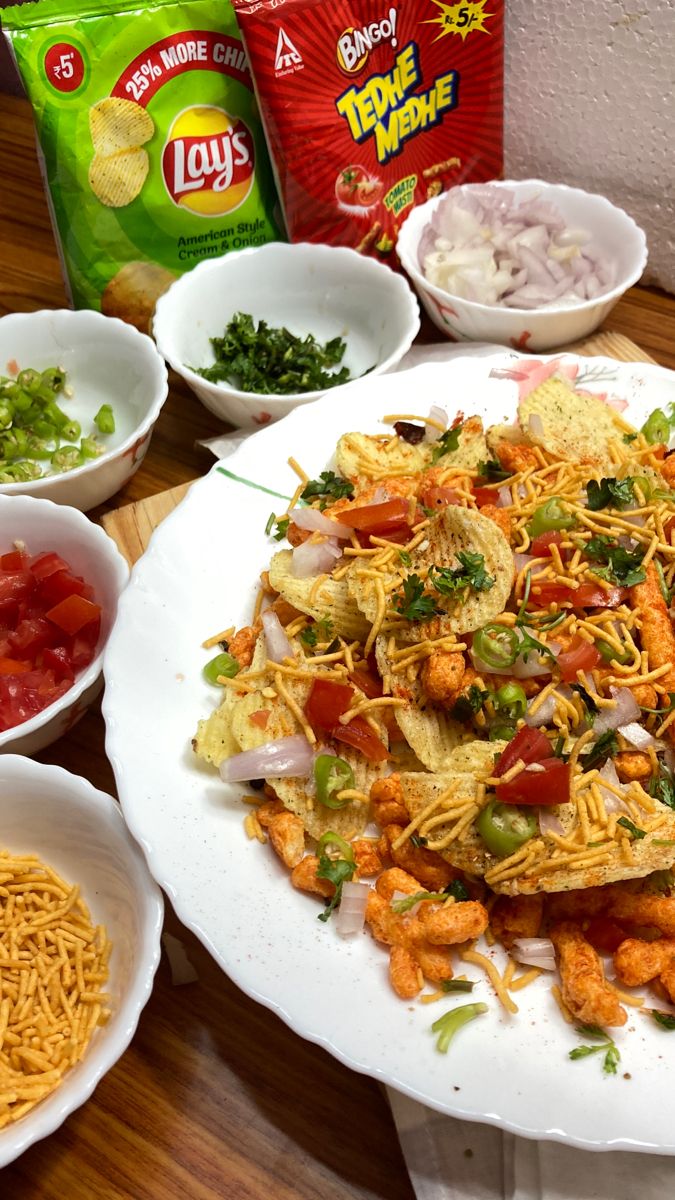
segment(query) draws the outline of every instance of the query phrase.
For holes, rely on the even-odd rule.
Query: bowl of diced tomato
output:
[[[129,568],[109,535],[75,509],[31,496],[0,497],[0,752],[33,754],[55,741],[76,723],[100,690],[103,652],[116,615],[118,599],[128,579]]]

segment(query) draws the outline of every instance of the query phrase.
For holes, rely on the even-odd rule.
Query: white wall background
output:
[[[505,79],[506,92],[505,177],[523,178],[533,176],[600,191],[631,214],[647,233],[650,260],[644,280],[675,293],[675,0],[506,0]]]

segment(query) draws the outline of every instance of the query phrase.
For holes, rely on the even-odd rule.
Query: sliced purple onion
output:
[[[433,420],[443,425],[443,429],[447,429],[448,421],[448,415],[445,410],[435,405],[432,405],[429,412],[429,419]],[[437,441],[441,436],[440,432],[434,425],[425,425],[425,441]]]
[[[514,562],[516,574],[519,574],[522,570],[530,565],[534,560],[535,556],[518,552],[514,554]]]
[[[556,970],[555,952],[552,940],[545,938],[519,938],[514,940],[510,953],[512,958],[525,965],[538,967],[545,970]]]
[[[313,748],[303,735],[294,735],[269,742],[255,749],[248,750],[224,760],[219,767],[221,778],[226,782],[232,783],[271,777],[308,777],[313,768],[314,758]]]
[[[285,657],[293,658],[293,650],[291,644],[277,615],[270,608],[261,612],[261,617],[265,638],[268,657],[274,662],[281,663]]]
[[[362,931],[364,927],[367,901],[371,888],[367,883],[356,881],[348,881],[343,884],[339,907],[334,920],[334,926],[338,936],[349,937]]]
[[[615,813],[630,814],[630,809],[621,798],[600,783],[599,787],[607,814]],[[626,789],[620,782],[614,762],[609,758],[599,772],[600,779],[625,793]]]
[[[635,699],[631,690],[627,688],[615,688],[611,687],[609,692],[616,703],[615,708],[603,707],[595,718],[593,726],[594,733],[599,736],[603,733],[635,721],[639,718],[641,710]]]
[[[497,491],[497,507],[507,507],[511,506],[513,502],[511,488],[505,485],[501,485]]]
[[[542,835],[555,833],[562,836],[564,833],[564,828],[559,818],[552,807],[546,806],[541,806],[538,811],[538,818],[539,828]]]
[[[317,509],[308,507],[304,508],[295,508],[289,511],[289,518],[299,528],[310,531],[314,531],[338,538],[348,539],[353,531],[350,527],[338,521],[332,519]]]
[[[337,539],[332,537],[317,541],[309,540],[295,547],[292,552],[291,567],[292,574],[297,578],[307,578],[331,572],[341,554]]]

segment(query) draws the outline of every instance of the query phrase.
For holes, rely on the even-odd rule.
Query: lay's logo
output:
[[[397,10],[391,6],[386,17],[357,29],[349,27],[341,34],[337,41],[336,53],[338,66],[345,74],[352,75],[358,73],[365,65],[371,51],[382,42],[389,41],[394,49],[397,44],[396,32]]]
[[[255,150],[251,132],[241,118],[233,118],[224,110],[214,106],[193,106],[180,113],[171,126],[162,156],[162,171],[166,189],[175,204],[203,216],[219,216],[236,210],[248,196],[254,180]]]

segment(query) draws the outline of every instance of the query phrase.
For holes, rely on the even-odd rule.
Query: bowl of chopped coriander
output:
[[[146,452],[155,422],[168,393],[167,369],[151,338],[120,320],[89,310],[43,310],[31,313],[14,313],[0,319],[0,494],[29,495],[71,506],[85,512],[105,501],[118,491],[138,468]]]
[[[232,426],[253,429],[279,419],[299,405],[314,401],[327,392],[335,393],[336,402],[352,381],[367,374],[379,375],[394,367],[409,348],[419,328],[419,305],[404,277],[349,248],[300,243],[290,244],[276,242],[205,260],[178,279],[158,301],[152,328],[158,349],[174,370],[186,381],[205,406]]]

